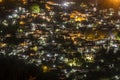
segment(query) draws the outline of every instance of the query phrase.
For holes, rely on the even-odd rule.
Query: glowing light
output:
[[[11,15],[15,18],[19,15],[16,14]]]
[[[42,66],[43,72],[48,72],[49,70],[47,66]]]
[[[120,0],[114,0],[115,3],[116,3],[120,2]],[[112,1],[113,1],[113,0],[112,0]]]
[[[70,15],[70,18],[75,20],[76,21],[83,21],[87,19],[87,18],[86,14],[83,14],[77,11],[73,11]]]
[[[66,3],[63,3],[63,6],[67,6],[65,7],[70,6]]]
[[[20,25],[24,25],[26,23],[24,21],[20,21],[19,23]]]
[[[0,3],[4,1],[0,0]]]
[[[86,54],[85,56],[85,60],[88,62],[94,62],[94,55],[92,54]]]
[[[27,0],[22,0],[23,4],[26,4],[27,2]]]
[[[120,0],[109,0],[109,3],[112,4],[117,7],[120,5]]]
[[[0,43],[0,47],[6,47],[8,45],[5,43]]]
[[[36,47],[35,45],[32,49],[32,50],[37,51],[38,49],[37,45]]]

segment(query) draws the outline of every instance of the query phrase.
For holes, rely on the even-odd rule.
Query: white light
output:
[[[8,18],[12,18],[13,17],[9,15]]]
[[[58,54],[54,54],[54,56],[58,56]]]
[[[8,26],[8,24],[7,20],[5,20],[1,23],[5,26]]]
[[[16,14],[11,15],[15,18],[19,15]]]
[[[66,75],[68,73],[65,69],[64,71]]]
[[[41,63],[41,60],[37,60],[38,63]]]
[[[60,60],[63,60],[64,59],[63,55],[61,58],[60,56]]]
[[[43,58],[43,61],[45,61],[45,58]]]
[[[115,79],[118,80],[120,79],[118,75],[115,75]]]
[[[88,27],[92,27],[91,23],[90,25],[89,23]]]
[[[47,54],[47,57],[51,57],[50,54]]]
[[[70,6],[66,3],[67,2],[63,3],[63,6],[68,7],[66,6]]]
[[[93,11],[96,12],[97,10],[96,6],[95,8],[94,6]]]
[[[53,65],[54,69],[56,66],[57,65]]]
[[[23,10],[22,9],[22,7],[18,7],[19,11]]]

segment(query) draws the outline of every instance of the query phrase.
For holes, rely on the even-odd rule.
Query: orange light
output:
[[[4,1],[0,0],[0,3]]]
[[[27,0],[22,0],[23,4],[26,4]]]
[[[116,5],[120,4],[120,0],[109,0],[110,2],[111,3],[115,5]]]
[[[114,0],[114,2],[116,2],[116,3],[120,2],[120,0]],[[112,1],[113,1],[113,0],[112,0]]]

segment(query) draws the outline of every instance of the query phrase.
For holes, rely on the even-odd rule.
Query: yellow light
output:
[[[24,25],[26,23],[24,21],[20,21],[19,23],[20,25]]]
[[[35,51],[39,50],[38,49],[37,45],[36,47],[35,45],[32,49]]]
[[[21,43],[20,42],[20,46],[26,46],[28,44],[25,42]]]
[[[0,3],[4,1],[0,0]]]
[[[92,54],[86,54],[85,56],[85,60],[88,62],[94,62],[94,55]]]
[[[8,45],[5,43],[0,43],[0,47],[6,47]]]
[[[44,72],[48,72],[49,70],[47,66],[42,66],[43,73]]]

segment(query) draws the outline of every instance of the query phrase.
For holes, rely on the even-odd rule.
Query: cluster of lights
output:
[[[83,14],[77,11],[76,11],[72,13],[61,12],[57,14],[56,13],[55,11],[50,11],[50,10],[42,12],[36,13],[36,14],[28,12],[29,11],[24,8],[20,7],[19,8],[14,10],[12,14],[8,16],[8,20],[6,20],[6,19],[2,21],[2,25],[6,26],[10,26],[8,21],[12,19],[14,21],[12,22],[15,26],[18,22],[19,29],[18,27],[17,32],[15,36],[17,36],[20,38],[24,37],[25,39],[26,40],[18,45],[14,45],[10,46],[9,44],[3,42],[3,40],[7,39],[7,37],[11,37],[10,33],[1,39],[3,39],[0,44],[1,52],[2,53],[4,54],[8,51],[6,50],[10,51],[9,56],[14,55],[16,55],[28,61],[28,63],[34,63],[38,66],[42,65],[41,69],[42,69],[44,73],[46,73],[54,69],[59,68],[63,71],[66,76],[67,77],[68,77],[77,72],[83,72],[87,73],[89,70],[83,68],[83,69],[78,69],[75,67],[79,67],[81,68],[85,64],[81,61],[85,61],[85,63],[89,63],[91,64],[95,63],[96,59],[96,53],[102,48],[100,47],[104,47],[104,49],[107,49],[106,53],[108,53],[111,49],[112,48],[114,49],[113,53],[117,53],[119,50],[120,45],[117,44],[119,43],[115,43],[116,39],[115,40],[115,34],[114,37],[110,36],[111,37],[105,37],[104,39],[104,35],[98,33],[100,32],[96,31],[99,26],[103,26],[104,24],[104,19],[103,18],[99,20],[97,17],[94,19],[94,14],[96,12],[96,8],[92,8],[92,11]],[[59,17],[63,16],[62,15],[71,17],[69,18],[71,19],[63,19],[66,20],[59,24],[55,24],[58,22],[55,18],[56,15],[60,14],[63,13]],[[88,30],[90,29],[93,31],[92,34],[95,33],[95,35],[94,36],[89,33],[90,32],[85,31],[83,34],[82,29],[84,29],[85,27],[87,31]],[[38,23],[33,20],[40,18],[38,19],[45,22],[42,23]],[[65,2],[62,6],[67,7],[69,7],[69,3]],[[110,68],[115,68],[114,64],[109,64],[111,65],[106,65]],[[95,67],[98,71],[102,69],[99,65]],[[114,16],[114,12],[112,15],[108,15],[107,11],[106,13],[108,18]],[[118,80],[120,79],[118,75],[117,74],[114,78]],[[103,63],[106,61],[104,59],[100,59],[100,62]],[[72,69],[68,71],[66,67],[64,66],[68,66]],[[64,41],[64,43],[58,40],[56,40],[56,38],[60,39]],[[89,68],[89,64],[85,65],[85,68]],[[85,24],[81,22],[85,21],[90,24]],[[91,21],[91,18],[93,19],[95,20],[91,23],[88,22]],[[99,36],[101,38],[95,38],[99,35],[102,35],[102,36],[103,37]],[[87,74],[84,74],[83,77],[87,78]],[[67,24],[72,24],[68,28]],[[32,17],[29,19],[28,15]],[[65,65],[60,66],[61,63]],[[74,55],[80,55],[78,56],[74,57],[76,56]],[[25,19],[27,20],[25,22],[24,18]],[[119,24],[116,26],[119,27]],[[49,12],[49,14],[46,13]],[[105,23],[105,24],[109,24],[107,23]],[[106,42],[109,41],[109,43]]]

